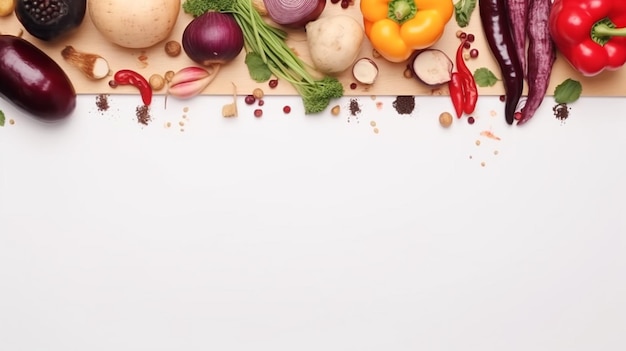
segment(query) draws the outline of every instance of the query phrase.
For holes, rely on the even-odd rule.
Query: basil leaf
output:
[[[560,104],[564,104],[571,103],[579,99],[581,95],[582,91],[582,87],[581,83],[575,80],[568,78],[556,87],[554,93],[554,97],[556,102]]]
[[[5,116],[2,110],[0,110],[0,127],[3,127],[5,124]]]
[[[472,13],[477,5],[477,0],[458,0],[454,5],[455,18],[458,25],[462,28],[468,26]]]
[[[269,68],[262,58],[258,53],[252,52],[248,52],[245,57],[245,64],[247,65],[250,76],[253,80],[260,83],[269,80],[272,74]]]
[[[483,87],[490,87],[496,84],[499,80],[492,71],[487,68],[483,67],[475,70],[474,74],[474,78],[478,86]]]

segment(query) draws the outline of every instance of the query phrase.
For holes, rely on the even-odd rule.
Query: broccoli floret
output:
[[[334,98],[339,98],[343,96],[344,92],[344,88],[340,81],[333,77],[327,76],[312,83],[303,82],[296,86],[299,93],[302,97],[306,115],[307,114],[312,114],[324,111],[330,103],[330,100]]]

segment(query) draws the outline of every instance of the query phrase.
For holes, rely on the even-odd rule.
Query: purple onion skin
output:
[[[69,78],[59,65],[49,56],[31,43],[24,39],[10,35],[0,35],[0,95],[29,114],[43,121],[52,122],[66,118],[74,111],[76,104],[76,95],[74,87]]]
[[[224,13],[209,11],[195,18],[188,24],[183,33],[182,38],[182,43],[183,49],[189,58],[195,62],[204,66],[208,66],[212,64],[224,64],[236,58],[242,50],[244,45],[244,39],[242,30],[232,15]]]
[[[325,8],[326,4],[326,0],[301,0],[304,1],[317,1],[317,6],[310,12],[304,16],[296,16],[292,10],[288,11],[284,16],[278,13],[274,7],[274,5],[266,0],[265,4],[268,11],[268,17],[272,19],[272,21],[279,25],[289,28],[294,29],[303,29],[306,25],[306,24],[319,18]]]

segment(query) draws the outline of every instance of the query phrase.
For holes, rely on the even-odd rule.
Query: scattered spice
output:
[[[331,108],[331,114],[334,116],[338,116],[340,114],[341,108],[339,105],[336,105]]]
[[[407,79],[409,79],[413,78],[413,72],[410,68],[406,68],[403,72],[403,77]]]
[[[501,140],[501,138],[497,136],[492,132],[488,130],[487,130],[480,132],[480,135],[494,140]]]
[[[375,121],[371,121],[370,124],[372,127],[376,127],[376,125],[377,125]]]
[[[496,155],[500,154],[499,153],[499,151],[498,150],[494,150],[493,154]]]
[[[475,142],[476,146],[480,146],[481,142],[480,140],[476,140]]]
[[[138,57],[139,62],[141,63],[143,67],[147,67],[148,65],[148,56],[147,56],[145,51],[142,51],[140,55]]]
[[[482,161],[480,165],[482,166],[480,167],[485,167],[486,166],[486,162],[484,161]]]
[[[14,119],[10,119],[9,121],[9,125],[14,125],[15,124],[15,120]]]
[[[108,94],[100,94],[96,96],[96,105],[99,111],[101,112],[108,111],[110,107],[108,101]]]
[[[362,112],[361,107],[361,106],[358,99],[356,98],[351,98],[349,104],[349,108],[351,116],[356,116]]]
[[[376,134],[380,133],[379,132],[379,129],[377,128],[373,128],[373,132]]]
[[[565,121],[569,116],[569,111],[570,109],[566,103],[559,103],[553,107],[553,112],[555,117],[561,121]]]
[[[145,105],[141,105],[136,108],[136,116],[139,123],[144,125],[148,125],[148,124],[152,119],[150,113],[150,111],[149,106]]]
[[[382,110],[383,106],[383,102],[379,101],[376,102],[376,107],[378,110]]]
[[[414,111],[415,105],[415,100],[414,96],[397,96],[392,105],[395,110],[400,114],[410,114]]]

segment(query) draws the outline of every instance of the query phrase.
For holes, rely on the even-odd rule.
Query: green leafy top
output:
[[[483,67],[475,70],[474,74],[474,78],[478,86],[483,87],[490,87],[494,85],[498,82],[498,79],[492,71],[485,67]]]
[[[228,12],[232,11],[234,7],[237,0],[187,0],[183,3],[182,7],[185,12],[194,16],[197,17],[209,11],[213,11]]]
[[[472,14],[477,4],[477,0],[459,0],[454,4],[455,16],[458,25],[462,28],[468,26]]]
[[[581,95],[582,91],[582,87],[581,83],[575,80],[568,78],[556,87],[554,93],[554,97],[556,102],[560,104],[564,104],[571,103],[579,99]]]
[[[0,127],[4,126],[5,124],[5,116],[2,110],[0,110]]]

